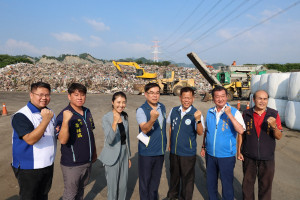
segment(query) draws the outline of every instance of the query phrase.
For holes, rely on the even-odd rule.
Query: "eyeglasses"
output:
[[[34,94],[38,96],[39,98],[46,97],[44,98],[49,98],[50,96],[50,94],[37,94],[32,92],[32,94]]]
[[[155,92],[157,93],[151,92],[146,92],[150,95],[160,95],[160,92]]]

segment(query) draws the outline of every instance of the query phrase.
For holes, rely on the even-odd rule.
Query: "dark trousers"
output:
[[[88,182],[89,181],[92,168],[92,163],[87,163],[82,165],[76,166],[65,166],[61,164],[61,166],[64,182],[64,187],[63,200],[83,200],[84,193],[84,189]]]
[[[231,157],[221,158],[214,157],[207,154],[206,155],[206,162],[207,182],[207,186],[209,198],[211,200],[218,200],[218,175],[220,172],[220,176],[222,187],[222,199],[225,200],[233,200],[234,198],[233,180],[234,174],[234,169],[236,160],[235,156]]]
[[[168,194],[168,198],[178,198],[178,196],[180,188],[180,178],[182,185],[181,194],[179,195],[179,199],[192,200],[194,187],[195,172],[195,168],[196,156],[180,156],[170,153],[170,185]]]
[[[12,167],[13,170],[16,178],[17,178],[19,184],[20,192],[19,190],[20,200],[47,200],[48,198],[48,194],[51,188],[53,175],[53,165],[50,166],[45,168],[39,169],[24,169],[16,168]]]
[[[254,192],[254,186],[256,179],[256,175],[258,178],[258,199],[261,200],[271,200],[271,196],[272,184],[274,176],[275,168],[275,161],[273,160],[255,160],[244,156],[243,167],[244,178],[242,183],[243,199],[248,200],[253,200],[255,199]]]
[[[159,187],[162,170],[164,159],[164,155],[158,156],[143,156],[139,155],[138,159],[139,179],[139,187],[140,199],[143,200],[157,200],[158,198],[158,189]]]

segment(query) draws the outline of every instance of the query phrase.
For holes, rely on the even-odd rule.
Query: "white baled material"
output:
[[[259,88],[261,90],[267,91],[267,86],[268,78],[269,74],[262,74],[260,79]]]
[[[287,99],[288,97],[288,90],[290,73],[271,73],[273,74],[269,74],[268,78],[267,87],[267,92],[269,95],[269,97],[276,99]]]
[[[254,94],[258,89],[259,91],[260,78],[261,80],[261,75],[252,75],[251,78],[251,93]]]
[[[288,100],[279,99],[269,98],[268,103],[268,107],[273,108],[273,109],[277,110],[280,117],[282,123],[285,123],[285,117],[286,105],[287,107]]]
[[[291,74],[289,79],[288,94],[288,100],[291,101],[295,101],[300,102],[300,72],[294,72],[292,73]]]
[[[287,127],[294,130],[299,130],[300,132],[300,102],[290,101],[289,100],[286,107],[285,116],[285,123]]]

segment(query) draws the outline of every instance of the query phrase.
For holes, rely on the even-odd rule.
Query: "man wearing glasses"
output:
[[[139,179],[139,191],[141,200],[153,200],[158,199],[158,189],[160,181],[164,159],[167,141],[166,134],[166,111],[165,106],[161,103],[159,103],[160,91],[160,86],[156,83],[148,83],[145,87],[145,93],[146,101],[142,106],[137,109],[136,116],[137,121],[139,125],[139,132],[149,139],[148,143],[146,144],[140,141],[139,140],[138,149],[139,155],[138,159]]]
[[[12,116],[12,125],[13,129],[12,148],[13,157],[12,166],[15,175],[18,181],[20,190],[20,199],[24,200],[39,199],[43,200],[48,198],[48,193],[50,190],[52,184],[53,170],[53,166],[56,150],[56,140],[54,130],[55,117],[53,112],[49,109],[47,107],[50,101],[50,93],[51,89],[49,83],[39,82],[31,84],[30,101]]]

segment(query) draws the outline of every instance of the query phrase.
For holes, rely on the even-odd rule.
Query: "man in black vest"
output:
[[[237,155],[238,159],[243,161],[243,170],[244,176],[242,185],[243,197],[244,200],[251,199],[255,199],[254,194],[254,185],[256,180],[256,176],[258,176],[258,199],[271,200],[272,181],[274,176],[275,166],[274,155],[276,143],[275,139],[279,140],[282,136],[282,127],[278,111],[267,107],[269,95],[263,90],[259,90],[254,94],[253,98],[255,105],[253,108],[248,109],[243,112],[243,116],[246,126],[246,132],[238,137],[238,148]]]

